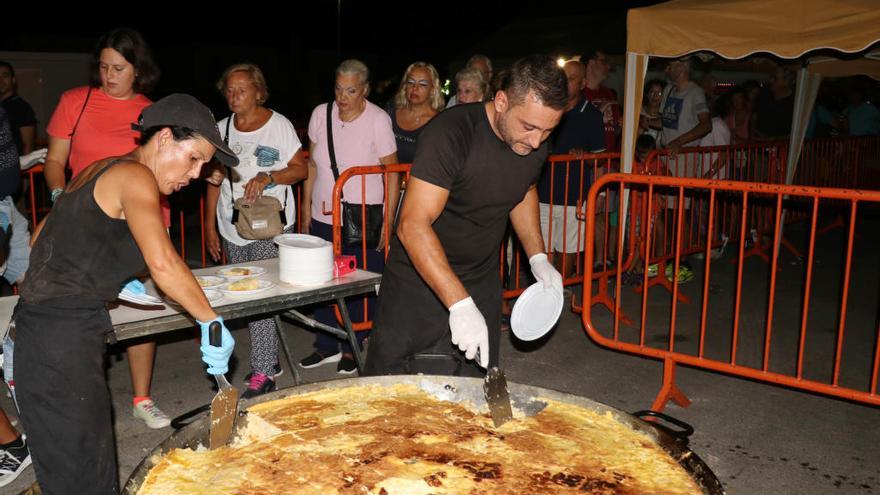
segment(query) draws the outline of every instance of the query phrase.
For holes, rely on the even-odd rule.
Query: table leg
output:
[[[276,326],[276,330],[284,353],[293,377],[294,386],[298,386],[302,382],[287,341],[285,333],[282,327],[282,321],[279,314],[274,316]]]
[[[359,375],[363,377],[364,369],[364,360],[357,337],[354,331],[348,310],[344,298],[340,297],[336,299],[338,308],[343,320],[343,326],[353,351],[354,357],[356,362]]]

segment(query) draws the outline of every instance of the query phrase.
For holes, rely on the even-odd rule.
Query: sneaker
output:
[[[647,272],[649,278],[652,278],[657,276],[659,271],[659,267],[656,263],[648,266]]]
[[[637,286],[641,285],[644,276],[640,273],[630,272],[624,272],[621,277],[621,283],[625,286]]]
[[[693,280],[694,276],[692,271],[687,265],[681,264],[679,268],[677,280],[677,284],[684,284]],[[671,283],[673,280],[673,267],[671,266],[667,266],[666,273],[666,277]]]
[[[134,417],[143,420],[150,429],[158,429],[166,427],[170,425],[170,418],[154,404],[153,400],[147,399],[133,406],[133,413]]]
[[[276,387],[274,379],[263,373],[256,372],[252,374],[248,387],[241,396],[242,399],[248,399],[274,391]]]
[[[354,356],[346,355],[340,358],[340,360],[337,366],[337,373],[342,374],[352,374],[357,371],[357,366],[356,362],[353,357]]]
[[[283,374],[283,370],[280,364],[276,363],[273,368],[273,373],[271,377],[273,380],[282,375]],[[253,371],[244,377],[244,383],[249,383],[253,375]]]
[[[326,356],[317,351],[316,351],[299,362],[301,368],[308,369],[323,365],[340,361],[342,357],[341,351],[332,355]]]
[[[14,481],[31,463],[31,457],[25,442],[24,447],[6,450],[0,450],[0,487],[6,486]],[[25,440],[24,435],[21,440]]]

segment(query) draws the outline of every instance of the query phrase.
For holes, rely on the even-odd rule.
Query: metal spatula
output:
[[[512,419],[512,409],[505,374],[499,367],[492,367],[488,371],[484,381],[484,391],[489,410],[493,420],[494,426],[497,428]]]
[[[225,445],[229,442],[233,429],[236,415],[239,396],[239,391],[229,383],[223,374],[214,375],[219,390],[211,402],[210,417],[210,449],[214,449]],[[222,328],[219,322],[212,322],[209,328],[209,344],[218,348],[221,344],[221,332]]]

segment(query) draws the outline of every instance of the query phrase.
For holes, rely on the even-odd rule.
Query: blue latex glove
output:
[[[146,289],[143,283],[136,279],[132,279],[122,287],[121,293],[127,291],[127,292],[134,295],[141,295],[146,294]]]
[[[200,350],[202,354],[202,359],[208,366],[207,372],[213,375],[224,374],[228,372],[228,362],[233,352],[234,344],[234,340],[226,326],[222,317],[218,316],[216,319],[205,322],[197,321],[201,328],[201,345]],[[218,347],[210,345],[209,334],[209,325],[215,321],[219,322],[222,328],[221,333],[221,345]]]

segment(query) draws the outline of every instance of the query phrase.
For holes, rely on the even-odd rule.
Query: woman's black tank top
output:
[[[125,220],[111,218],[100,208],[94,197],[95,184],[100,176],[121,160],[114,160],[79,189],[61,195],[52,210],[31,252],[29,268],[20,289],[21,301],[28,304],[47,303],[55,299],[81,299],[85,303],[101,304],[115,300],[123,284],[134,276],[144,271],[146,264]]]

